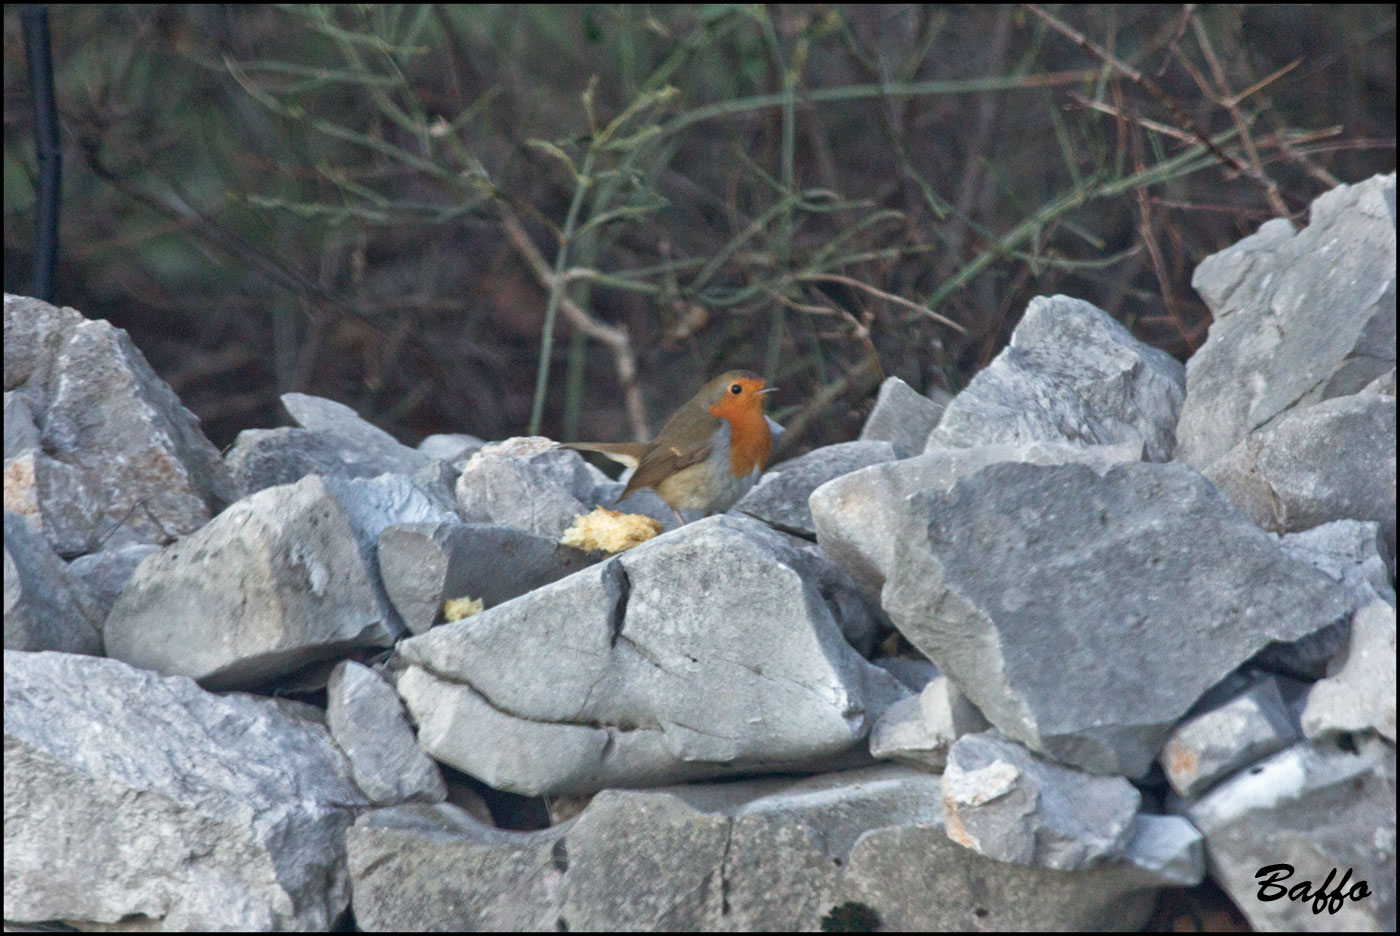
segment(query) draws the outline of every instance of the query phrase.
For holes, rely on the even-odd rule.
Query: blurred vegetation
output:
[[[65,163],[58,300],[124,327],[222,446],[242,428],[280,424],[277,394],[294,389],[340,399],[411,444],[429,432],[464,431],[495,439],[537,428],[557,438],[623,439],[652,430],[706,378],[728,367],[756,368],[781,387],[776,414],[794,428],[788,451],[853,438],[882,376],[955,392],[1001,348],[1031,296],[1064,292],[1099,304],[1145,340],[1183,358],[1203,341],[1210,316],[1188,284],[1194,264],[1280,214],[1304,224],[1309,201],[1330,187],[1395,169],[1395,6],[1369,6],[454,6],[68,6],[50,10]],[[33,121],[18,14],[5,7],[5,290],[29,292],[34,218]]]

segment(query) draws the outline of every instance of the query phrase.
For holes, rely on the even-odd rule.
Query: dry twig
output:
[[[650,437],[634,354],[626,327],[611,325],[596,319],[564,294],[560,299],[560,308],[571,325],[582,333],[608,347],[612,354],[619,381],[623,389],[625,406],[634,439],[646,442]],[[548,292],[553,288],[555,274],[538,250],[514,212],[505,203],[500,203],[502,222],[508,239],[534,275],[540,286]]]

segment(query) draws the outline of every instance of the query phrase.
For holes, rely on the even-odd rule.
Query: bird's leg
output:
[[[673,506],[671,506],[674,515],[676,516],[679,526],[683,526],[687,523],[678,509]]]

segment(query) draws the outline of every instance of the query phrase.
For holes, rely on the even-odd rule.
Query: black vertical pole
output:
[[[39,174],[36,207],[36,241],[33,296],[46,301],[53,302],[58,243],[61,170],[61,155],[55,99],[47,13],[42,4],[24,8],[22,15],[25,48],[35,116],[36,155]]]

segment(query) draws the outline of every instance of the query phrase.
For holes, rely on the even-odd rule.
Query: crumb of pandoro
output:
[[[576,515],[573,524],[564,532],[559,544],[588,551],[621,552],[641,544],[662,532],[664,528],[660,522],[648,516],[637,514],[627,514],[597,506],[593,512],[585,515]]]
[[[484,603],[482,599],[474,599],[468,596],[448,599],[444,602],[444,617],[447,622],[457,621],[478,614],[484,610]]]

